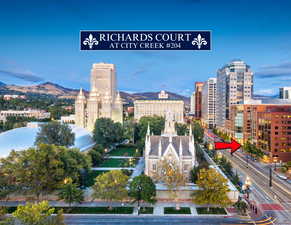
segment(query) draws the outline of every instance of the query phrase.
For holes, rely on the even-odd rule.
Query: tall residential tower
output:
[[[244,61],[240,60],[234,60],[217,71],[217,80],[216,113],[216,124],[219,129],[224,130],[226,126],[226,121],[229,117],[230,106],[236,104],[243,104],[247,100],[252,99],[253,89],[253,73],[250,68]]]
[[[216,78],[209,78],[204,84],[202,90],[202,117],[201,119],[203,124],[207,126],[209,128],[214,128],[215,126],[215,121],[216,101]]]

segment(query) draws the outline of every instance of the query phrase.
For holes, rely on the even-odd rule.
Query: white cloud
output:
[[[276,94],[276,90],[273,88],[269,88],[267,89],[261,89],[256,91],[255,94],[262,95],[272,95]]]

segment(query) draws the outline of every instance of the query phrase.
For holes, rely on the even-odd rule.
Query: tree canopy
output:
[[[250,142],[247,141],[244,145],[243,147],[244,151],[256,158],[262,158],[264,155],[263,151],[255,146],[255,145],[250,143]]]
[[[144,175],[141,175],[134,177],[129,186],[129,196],[133,198],[134,200],[138,202],[138,206],[139,206],[139,202],[142,201],[150,203],[155,203],[156,199],[155,200],[156,194],[156,187],[153,181],[149,176]]]
[[[224,207],[230,204],[232,204],[231,203],[227,195],[227,194],[229,190],[227,184],[227,179],[226,179],[218,172],[213,168],[209,168],[211,169],[202,169],[200,170],[198,175],[198,179],[196,183],[198,185],[199,189],[199,190],[193,192],[192,197],[193,197],[193,201],[195,204],[220,206],[220,207]]]
[[[56,121],[51,121],[53,122],[46,123],[42,125],[40,130],[37,135],[35,143],[38,144],[42,143],[47,144],[52,144],[60,146],[64,146],[68,147],[73,145],[74,144],[75,136],[70,127],[66,124],[62,124]]]
[[[183,173],[181,169],[179,168],[175,162],[170,162],[166,160],[160,160],[157,167],[159,168],[154,175],[154,178],[156,181],[164,183],[167,187],[171,194],[171,197],[176,201],[178,197],[178,193],[180,188],[183,186],[185,186],[187,178],[186,177]]]
[[[71,207],[71,204],[75,202],[77,203],[81,203],[84,199],[84,191],[78,188],[76,184],[74,184],[72,179],[71,178],[67,178],[64,180],[64,184],[59,191],[58,196],[60,200],[63,200],[70,205],[69,206]]]
[[[25,205],[20,205],[18,206],[16,211],[12,213],[13,218],[10,220],[10,224],[19,224],[13,219],[15,218],[19,221],[24,225],[65,225],[63,221],[62,213],[58,211],[58,215],[54,218],[52,214],[55,212],[55,209],[50,207],[47,201],[43,201],[35,204],[29,203]]]
[[[114,123],[114,121],[108,118],[101,118],[96,120],[94,129],[93,134],[94,134],[93,137],[96,143],[105,147],[108,147],[114,143],[120,142],[122,140],[123,136],[123,129],[121,124],[119,123]]]
[[[203,141],[204,135],[204,131],[199,122],[195,121],[192,126],[192,130],[193,132],[194,138],[198,143],[202,143]]]
[[[126,187],[128,182],[129,177],[119,170],[113,170],[102,174],[97,177],[95,183],[92,188],[93,188],[93,192],[92,197],[95,199],[102,199],[109,202],[114,201],[118,201],[122,200],[127,197],[127,191]]]
[[[0,168],[3,174],[11,179],[10,185],[11,184],[18,186],[20,191],[27,193],[34,194],[39,199],[40,195],[50,193],[58,188],[66,177],[72,177],[75,181],[79,181],[80,177],[81,169],[85,169],[90,166],[87,156],[83,154],[76,149],[67,149],[66,147],[44,144],[40,144],[35,148],[31,148],[21,151],[12,151],[8,157],[0,160]]]
[[[187,126],[187,124],[179,123],[175,123],[175,127],[177,132],[177,135],[182,136],[184,136],[186,134],[188,135],[189,134],[189,130]]]

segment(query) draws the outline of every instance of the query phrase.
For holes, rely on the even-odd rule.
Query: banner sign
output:
[[[211,50],[211,31],[81,31],[80,36],[80,49],[83,50]]]

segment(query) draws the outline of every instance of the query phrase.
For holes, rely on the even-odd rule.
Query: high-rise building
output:
[[[287,99],[291,100],[291,87],[281,87],[283,88],[279,88],[279,98],[282,99]]]
[[[191,96],[190,103],[190,113],[195,115],[195,91],[194,91]]]
[[[204,83],[202,82],[195,82],[195,118],[197,119],[201,119],[202,103],[202,88]]]
[[[113,121],[122,123],[123,119],[123,105],[122,100],[120,96],[116,91],[116,83],[115,66],[113,64],[99,63],[93,65],[91,71],[91,90],[87,99],[81,89],[79,94],[75,102],[75,121],[76,125],[82,127],[86,128],[91,131],[94,129],[96,119],[101,118],[111,118]]]
[[[253,73],[250,68],[244,61],[240,60],[234,60],[217,71],[217,90],[216,101],[217,105],[216,110],[216,122],[217,128],[221,130],[225,130],[226,120],[230,119],[229,118],[229,114],[230,106],[236,104],[240,104],[244,103],[244,101],[252,99],[253,89]]]
[[[202,124],[209,128],[214,128],[215,126],[215,118],[216,98],[216,78],[209,78],[204,84],[202,90],[202,114],[201,118]]]

